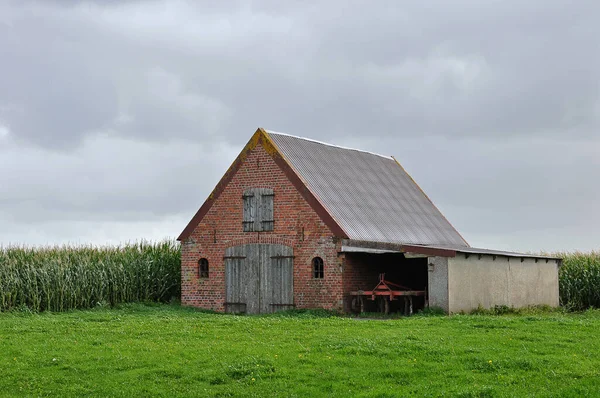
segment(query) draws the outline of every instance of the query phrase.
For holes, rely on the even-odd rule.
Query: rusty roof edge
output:
[[[385,249],[377,249],[361,247],[351,246],[346,246],[342,245],[338,253],[358,253],[381,254],[400,254],[401,252],[397,250]]]
[[[458,235],[469,248],[470,246],[469,244],[460,233],[454,226],[439,209],[433,202],[420,186],[412,177],[406,170],[398,161],[394,156],[390,156],[394,161],[406,174],[410,179],[417,187],[419,190],[431,204],[435,208]]]
[[[398,243],[388,242],[384,242],[370,241],[351,239],[342,239],[342,246],[355,247],[361,247],[373,249],[379,249],[390,250],[401,251],[402,244]]]
[[[433,256],[450,257],[454,257],[457,252],[453,249],[434,246],[414,245],[401,243],[385,242],[369,241],[350,239],[342,239],[342,245],[346,247],[352,247],[369,249],[394,251],[402,253],[412,253],[429,255]]]
[[[304,178],[287,158],[283,152],[270,136],[270,131],[263,128],[259,128],[265,138],[268,142],[277,152],[285,164],[301,183],[308,193],[323,210],[327,214],[325,215],[310,203],[309,203],[332,231],[335,234],[340,235],[339,238],[347,238],[348,234],[341,226],[341,225],[332,214],[329,208],[326,207],[323,202],[313,190],[309,186]]]

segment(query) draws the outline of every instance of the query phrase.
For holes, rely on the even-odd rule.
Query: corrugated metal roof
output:
[[[289,135],[267,131],[271,139],[291,166],[351,239],[369,241],[429,245],[449,245],[469,247],[465,241],[400,165],[392,158],[358,150],[340,147]]]

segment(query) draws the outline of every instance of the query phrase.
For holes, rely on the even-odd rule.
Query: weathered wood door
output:
[[[226,248],[225,254],[226,312],[244,312],[250,314],[275,312],[274,311],[293,308],[293,251],[292,247],[276,244],[248,244]]]

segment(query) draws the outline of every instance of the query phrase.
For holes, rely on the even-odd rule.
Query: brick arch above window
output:
[[[255,243],[262,243],[279,244],[289,246],[294,246],[296,241],[292,239],[288,238],[284,238],[271,235],[251,234],[235,239],[231,240],[229,246],[234,246]]]

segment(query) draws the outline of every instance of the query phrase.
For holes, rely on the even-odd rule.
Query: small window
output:
[[[202,278],[208,278],[209,276],[209,264],[207,259],[202,257],[199,261],[199,277]]]
[[[322,258],[318,257],[314,257],[312,261],[313,269],[313,278],[318,279],[323,279],[324,277],[324,264]]]

